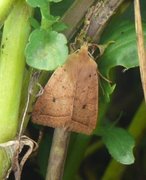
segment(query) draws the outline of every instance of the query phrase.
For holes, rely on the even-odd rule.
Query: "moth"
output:
[[[57,69],[53,74],[44,88],[44,92],[37,100],[32,113],[32,121],[35,123],[50,127],[57,128],[66,127],[68,131],[72,131],[85,134],[90,135],[96,126],[98,106],[98,85],[97,64],[89,54],[87,45],[83,45],[79,50],[69,55],[67,60],[65,64]]]

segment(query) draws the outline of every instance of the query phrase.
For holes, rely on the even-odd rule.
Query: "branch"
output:
[[[145,102],[146,100],[146,55],[144,42],[144,38],[142,25],[141,14],[140,9],[140,5],[139,0],[135,0],[134,2],[134,6],[135,10],[134,9],[135,15],[135,25],[137,37],[137,45],[139,60],[140,73],[141,77],[142,85],[144,94]]]
[[[11,11],[11,10],[13,7],[15,0],[3,0],[5,1],[0,1],[0,29],[1,27],[2,26],[4,21],[7,17],[8,15]]]
[[[64,128],[56,128],[54,132],[53,141],[52,143],[50,155],[48,168],[47,171],[46,180],[61,180],[63,175],[64,165],[66,157],[68,145],[70,136],[70,132],[69,132]]]
[[[18,1],[15,5],[13,9],[5,22],[3,30],[1,46],[0,59],[0,90],[1,94],[0,103],[0,143],[6,142],[12,139],[16,136],[18,124],[19,122],[18,117],[20,100],[22,84],[23,80],[23,76],[25,65],[24,50],[26,45],[30,30],[30,25],[28,20],[31,15],[32,11],[26,4],[24,0],[22,1]],[[9,163],[6,158],[2,149],[0,149],[0,158],[2,163],[0,163],[0,180],[5,176],[5,171],[7,171],[8,165]],[[17,31],[15,30],[17,26]]]

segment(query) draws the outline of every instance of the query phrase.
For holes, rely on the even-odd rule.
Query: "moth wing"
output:
[[[98,89],[98,85],[97,66],[93,59],[89,57],[87,47],[83,47],[78,53],[70,55],[66,64],[62,67],[58,68],[49,80],[46,86],[45,86],[43,95],[38,99],[36,103],[33,111],[32,118],[33,122],[44,125],[52,127],[65,127],[69,130],[81,133],[90,134],[95,128],[97,119]]]
[[[72,81],[71,80],[65,65],[63,66],[58,68],[53,74],[46,85],[43,93],[38,99],[34,107],[34,109],[32,115],[32,121],[38,124],[39,124],[52,127],[64,127],[66,122],[71,120],[72,110],[73,106],[74,86],[74,82]]]
[[[78,70],[78,74],[76,83],[76,87],[74,101],[72,119],[71,118],[70,128],[73,132],[74,131],[87,134],[91,134],[94,129],[95,129],[96,125],[98,109],[98,80],[97,69],[97,65],[93,59],[88,56],[86,49],[81,49],[80,55],[79,56],[80,66]]]

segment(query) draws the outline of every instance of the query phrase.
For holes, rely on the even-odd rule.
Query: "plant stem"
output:
[[[1,27],[2,26],[4,21],[8,15],[11,11],[12,8],[15,1],[16,0],[1,0],[0,3],[0,29]]]
[[[1,91],[0,106],[1,111],[0,112],[0,118],[1,122],[0,129],[0,142],[4,142],[8,140],[13,138],[16,135],[18,119],[17,120],[18,115],[19,105],[20,100],[21,88],[22,83],[25,64],[24,51],[30,30],[28,19],[30,16],[31,12],[24,2],[19,0],[12,12],[6,21],[4,26],[1,49],[0,60],[0,87]],[[8,124],[12,125],[8,127]],[[16,25],[17,27],[17,32],[16,29]],[[6,133],[6,129],[8,130]]]
[[[48,20],[45,16],[49,17],[50,15],[50,3],[48,3],[48,6],[45,6],[41,8],[41,17],[42,15],[41,24],[41,28],[48,30],[52,24],[51,25],[51,21]]]
[[[67,156],[67,160],[65,165],[65,169],[64,173],[63,180],[72,180],[76,179],[76,176],[81,162],[84,157],[84,153],[87,146],[91,139],[91,136],[87,136],[82,134],[78,134],[72,133],[71,135],[69,148],[68,149],[68,155],[70,156]]]
[[[46,176],[46,180],[61,180],[63,176],[63,173],[65,161],[66,158],[68,145],[70,137],[70,132],[69,132],[64,128],[56,128],[54,132],[52,145],[51,147],[50,156],[48,164],[47,174]]]
[[[91,20],[89,29],[88,30],[88,36],[92,39],[94,39],[94,42],[98,42],[100,38],[100,36],[104,29],[107,24],[107,23],[120,6],[124,1],[125,0],[103,0],[105,1],[101,1],[97,2],[97,7],[96,11],[93,15]]]
[[[4,26],[1,46],[0,63],[0,89],[1,93],[0,104],[0,143],[6,142],[12,139],[16,136],[18,125],[19,120],[18,119],[20,99],[22,82],[23,80],[23,75],[25,66],[25,62],[24,51],[28,38],[30,30],[30,26],[28,20],[32,12],[30,8],[26,4],[24,0],[18,0],[9,16],[5,22]],[[0,163],[0,179],[5,176],[5,171],[7,171],[8,166],[4,164],[8,162],[3,155],[2,149],[0,152],[0,160],[4,163]]]
[[[78,30],[80,23],[83,22],[82,20],[89,7],[92,6],[95,1],[96,0],[75,0],[71,7],[69,8],[61,19],[61,21],[62,21],[70,27],[69,29],[68,27],[68,29],[64,31],[64,33],[68,39],[69,41]]]
[[[145,85],[146,79],[146,57],[144,37],[142,23],[140,7],[140,3],[139,0],[134,0],[134,4],[135,20],[135,25],[137,37],[137,47],[139,60],[139,64],[141,79],[144,94],[145,102],[146,100],[146,83]]]

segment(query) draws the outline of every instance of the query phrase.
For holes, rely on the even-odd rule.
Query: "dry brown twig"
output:
[[[140,70],[141,80],[144,94],[144,98],[146,102],[146,55],[145,51],[144,38],[142,24],[141,16],[140,5],[139,0],[135,0],[134,3],[135,20],[135,25],[137,37],[137,47],[138,51],[139,63]]]

